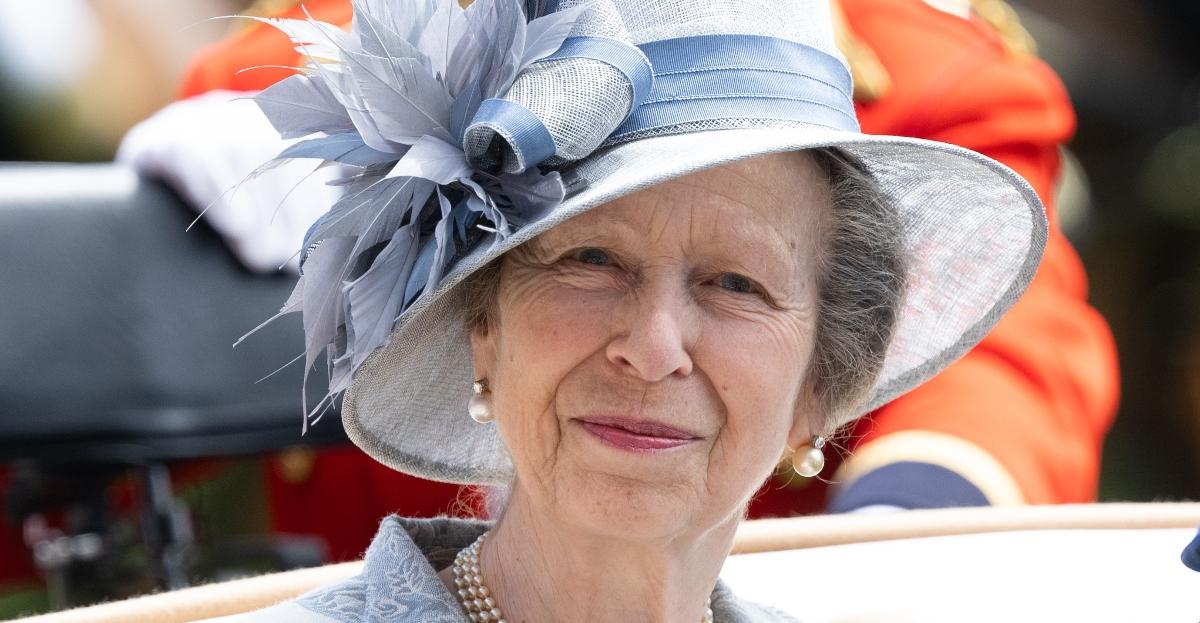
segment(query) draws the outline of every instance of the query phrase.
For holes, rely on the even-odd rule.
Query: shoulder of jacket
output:
[[[851,69],[855,85],[855,99],[860,102],[867,103],[877,100],[887,93],[891,86],[891,81],[885,66],[870,43],[856,33],[841,7],[842,0],[834,0],[832,13],[836,40]],[[1021,23],[1017,12],[1003,0],[912,0],[965,20],[979,19],[996,33],[1007,51],[1016,56],[1036,55],[1036,44]]]
[[[969,0],[972,12],[994,29],[999,35],[1009,52],[1018,55],[1037,55],[1036,42],[1022,24],[1018,14],[1014,8],[1003,0]]]

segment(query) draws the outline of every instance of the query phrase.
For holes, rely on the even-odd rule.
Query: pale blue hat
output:
[[[297,289],[281,313],[303,312],[308,366],[326,349],[331,371],[330,397],[346,390],[341,416],[350,438],[371,456],[397,470],[435,480],[469,483],[505,483],[513,468],[493,426],[479,426],[466,415],[473,377],[460,283],[473,271],[558,223],[623,195],[698,170],[769,153],[834,146],[862,161],[900,217],[909,283],[881,374],[861,409],[842,415],[842,424],[917,386],[969,350],[1019,297],[1034,274],[1046,239],[1045,212],[1031,187],[1009,169],[972,151],[926,140],[861,134],[855,117],[850,72],[834,44],[828,0],[529,0],[477,0],[464,10],[453,0],[355,0],[352,32],[316,22],[272,20],[312,59],[305,71],[263,92],[257,100],[284,138],[309,137],[280,156],[319,158],[344,166],[346,194],[309,232]]]

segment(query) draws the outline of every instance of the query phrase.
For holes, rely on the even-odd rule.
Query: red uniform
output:
[[[1003,162],[1027,179],[1050,210],[1050,236],[1042,266],[1022,300],[975,349],[927,384],[894,401],[860,423],[851,442],[854,452],[837,474],[844,492],[895,464],[914,463],[940,468],[982,493],[982,504],[1087,502],[1095,497],[1101,441],[1115,411],[1117,396],[1115,349],[1105,322],[1086,302],[1086,278],[1079,258],[1058,229],[1051,205],[1060,163],[1058,149],[1074,130],[1074,116],[1064,89],[1052,71],[1035,57],[1017,52],[982,17],[954,15],[917,0],[841,0],[846,39],[859,48],[848,56],[858,72],[865,61],[883,81],[857,109],[864,132],[918,137],[962,145]],[[410,515],[446,509],[455,489],[427,483],[391,471],[353,449],[318,452],[304,477],[281,478],[275,469],[269,479],[275,525],[281,530],[315,532],[331,537],[337,554],[357,553],[367,542],[379,516],[396,510]],[[273,28],[255,25],[204,51],[196,58],[182,88],[183,97],[214,89],[259,90],[292,73],[277,69],[238,70],[263,65],[297,66],[302,62],[287,39]],[[782,477],[764,488],[751,507],[752,517],[819,511],[826,503],[823,484]],[[351,17],[348,0],[307,0],[304,7],[316,19],[345,26]],[[902,500],[866,500],[870,503],[906,505]],[[304,17],[297,6],[283,16]]]
[[[858,106],[864,132],[912,136],[961,145],[1001,161],[1028,180],[1047,207],[1051,228],[1043,262],[1024,296],[976,348],[931,381],[886,406],[857,428],[864,434],[853,462],[878,456],[880,460],[938,460],[932,453],[942,452],[945,461],[983,490],[993,502],[1059,503],[1086,502],[1095,498],[1102,441],[1116,409],[1118,386],[1115,346],[1105,320],[1086,303],[1087,283],[1083,265],[1058,227],[1053,210],[1053,193],[1060,166],[1059,148],[1074,131],[1074,115],[1064,88],[1050,68],[1036,58],[1012,51],[997,31],[978,17],[963,19],[914,0],[842,0],[851,31],[870,45],[890,78],[892,87],[875,102]],[[938,441],[944,435],[982,451],[979,457]],[[989,473],[988,457],[1000,471]],[[936,433],[923,441],[920,432]]]

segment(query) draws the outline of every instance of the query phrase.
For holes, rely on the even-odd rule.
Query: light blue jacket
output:
[[[490,527],[489,523],[456,519],[411,519],[392,516],[383,521],[366,554],[362,573],[351,579],[319,588],[291,601],[243,615],[218,619],[225,623],[468,623],[457,600],[441,583],[436,571],[450,565],[457,553]],[[797,623],[793,618],[775,609],[740,600],[719,580],[710,600],[716,623]]]

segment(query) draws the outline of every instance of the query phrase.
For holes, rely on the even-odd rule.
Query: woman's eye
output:
[[[607,251],[597,248],[585,248],[576,252],[575,259],[584,263],[597,266],[608,266],[613,263],[611,255]]]
[[[720,287],[738,293],[755,293],[758,289],[754,281],[745,276],[734,273],[724,273],[717,278],[717,282]]]

